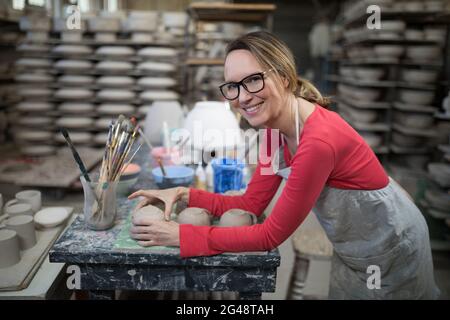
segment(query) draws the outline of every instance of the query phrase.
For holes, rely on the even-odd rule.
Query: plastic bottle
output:
[[[246,189],[249,181],[250,181],[250,174],[248,166],[245,166],[242,171],[243,177],[242,189]]]
[[[206,180],[207,190],[211,192],[215,191],[214,190],[214,172],[210,161],[207,165],[206,170]]]
[[[196,171],[195,172],[195,188],[198,189],[202,190],[206,190],[206,175],[205,171],[202,166],[202,163],[200,162],[197,167]]]

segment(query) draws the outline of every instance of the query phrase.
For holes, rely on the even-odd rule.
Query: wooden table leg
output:
[[[113,290],[88,290],[88,295],[90,300],[114,300],[115,298],[115,291]]]
[[[260,292],[239,292],[239,299],[242,300],[261,300],[261,297],[262,293]]]

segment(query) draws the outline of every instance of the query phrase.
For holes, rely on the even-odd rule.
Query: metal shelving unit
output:
[[[189,105],[199,100],[206,99],[217,99],[218,90],[215,85],[222,77],[222,69],[224,58],[221,53],[225,43],[234,39],[238,34],[228,34],[219,28],[222,23],[238,23],[244,26],[256,26],[263,29],[272,30],[273,24],[273,16],[276,6],[272,4],[250,4],[216,3],[199,2],[190,4],[187,10],[189,17],[186,27],[186,34],[185,45],[187,56],[183,72],[184,74],[184,91],[186,95],[187,104]],[[196,47],[201,43],[206,43],[210,48],[208,51],[208,56],[199,56],[199,51]],[[218,30],[211,32],[206,32],[201,28],[206,24],[216,24]],[[193,30],[189,32],[191,26]],[[217,54],[210,53],[216,51]],[[213,74],[214,78],[210,78]]]
[[[436,70],[445,69],[448,64],[448,57],[449,53],[447,40],[449,35],[450,13],[422,11],[418,12],[407,12],[403,10],[396,10],[385,8],[381,11],[381,21],[397,20],[405,22],[407,26],[416,24],[433,25],[445,25],[447,30],[446,43],[435,40],[416,40],[406,39],[401,33],[396,36],[384,37],[376,31],[372,32],[367,29],[363,29],[369,15],[366,11],[366,2],[362,1],[354,4],[349,10],[352,14],[344,13],[342,21],[343,32],[347,32],[346,36],[335,39],[335,43],[346,52],[354,48],[372,47],[378,45],[391,45],[412,46],[439,45],[445,49],[442,56],[442,60],[414,61],[403,56],[398,58],[392,57],[371,56],[356,58],[350,58],[346,56],[332,57],[328,60],[332,67],[332,74],[327,76],[327,80],[338,88],[342,88],[342,84],[355,91],[361,88],[372,88],[382,90],[382,101],[368,101],[363,103],[337,93],[338,113],[340,104],[348,114],[350,107],[355,109],[377,110],[389,129],[383,134],[384,142],[383,147],[389,148],[389,152],[380,157],[382,161],[388,161],[390,154],[400,154],[404,155],[421,153],[425,154],[430,153],[430,148],[402,148],[393,144],[391,140],[391,131],[396,131],[406,135],[434,138],[436,133],[432,130],[425,130],[421,129],[411,130],[395,123],[393,116],[395,112],[433,114],[438,108],[434,106],[420,106],[408,105],[400,102],[398,91],[402,89],[407,89],[439,92],[440,88],[448,86],[448,79],[441,79],[435,83],[417,83],[403,81],[400,77],[401,68],[416,68]],[[386,75],[379,81],[370,81],[360,78],[351,78],[342,76],[338,71],[340,67],[355,68],[364,67],[375,67],[384,69]],[[374,126],[362,126],[349,119],[350,124],[358,131],[363,127],[367,130],[372,131]],[[377,153],[379,146],[373,149]],[[434,99],[436,105],[438,99]]]

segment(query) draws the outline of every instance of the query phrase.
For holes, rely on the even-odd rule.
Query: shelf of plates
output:
[[[424,198],[421,202],[422,207],[424,208],[430,217],[434,218],[435,225],[437,230],[434,235],[435,240],[431,242],[434,249],[441,249],[450,250],[450,157],[450,88],[446,86],[447,94],[442,100],[441,107],[434,115],[436,120],[436,126],[438,133],[436,152],[436,156],[427,166],[427,171],[429,182],[424,193]]]
[[[187,58],[184,70],[184,84],[188,105],[200,100],[222,100],[218,87],[223,81],[223,63],[227,43],[239,36],[248,32],[261,29],[271,30],[273,25],[272,16],[276,6],[272,4],[247,4],[193,2],[187,9],[188,17],[185,42]]]
[[[0,143],[4,143],[7,139],[8,115],[9,107],[14,101],[14,94],[15,90],[14,83],[14,72],[13,68],[16,55],[16,46],[23,36],[19,29],[17,21],[11,16],[3,12],[3,14],[0,13]]]
[[[180,100],[182,96],[180,85],[180,63],[183,59],[183,49],[184,29],[172,27],[169,20],[157,12],[131,12],[123,21],[116,17],[101,16],[84,21],[80,30],[66,30],[64,19],[51,20],[35,19],[26,17],[21,25],[27,34],[26,40],[18,46],[21,56],[16,63],[16,81],[20,83],[19,93],[21,100],[15,107],[17,120],[12,132],[23,153],[30,155],[42,155],[55,152],[58,146],[63,146],[65,141],[57,129],[62,126],[68,129],[74,144],[103,148],[106,141],[109,123],[120,114],[136,117],[143,125],[146,113],[155,101]]]
[[[429,8],[423,3],[420,9],[405,2],[383,1],[381,21],[381,29],[368,29],[366,25],[368,15],[365,10],[369,4],[366,0],[347,7],[343,14],[342,25],[334,29],[334,43],[332,47],[330,62],[334,69],[333,74],[328,75],[328,81],[336,85],[337,107],[339,112],[365,139],[378,155],[389,155],[389,159],[403,162],[412,167],[424,169],[429,157],[437,133],[434,126],[434,114],[437,110],[436,103],[443,84],[447,83],[444,72],[448,57],[448,15],[443,14],[444,2],[434,1],[434,6]]]

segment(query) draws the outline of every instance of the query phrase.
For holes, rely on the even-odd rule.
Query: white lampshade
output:
[[[231,110],[227,102],[211,101],[196,102],[194,107],[187,116],[185,122],[184,127],[191,135],[190,143],[193,148],[197,150],[203,150],[207,151],[240,148],[242,144],[242,138],[238,122],[235,116]]]
[[[151,143],[155,145],[162,145],[162,132],[163,122],[167,123],[170,130],[180,128],[183,122],[184,114],[180,104],[178,101],[155,101],[148,109],[145,120],[144,133]]]

